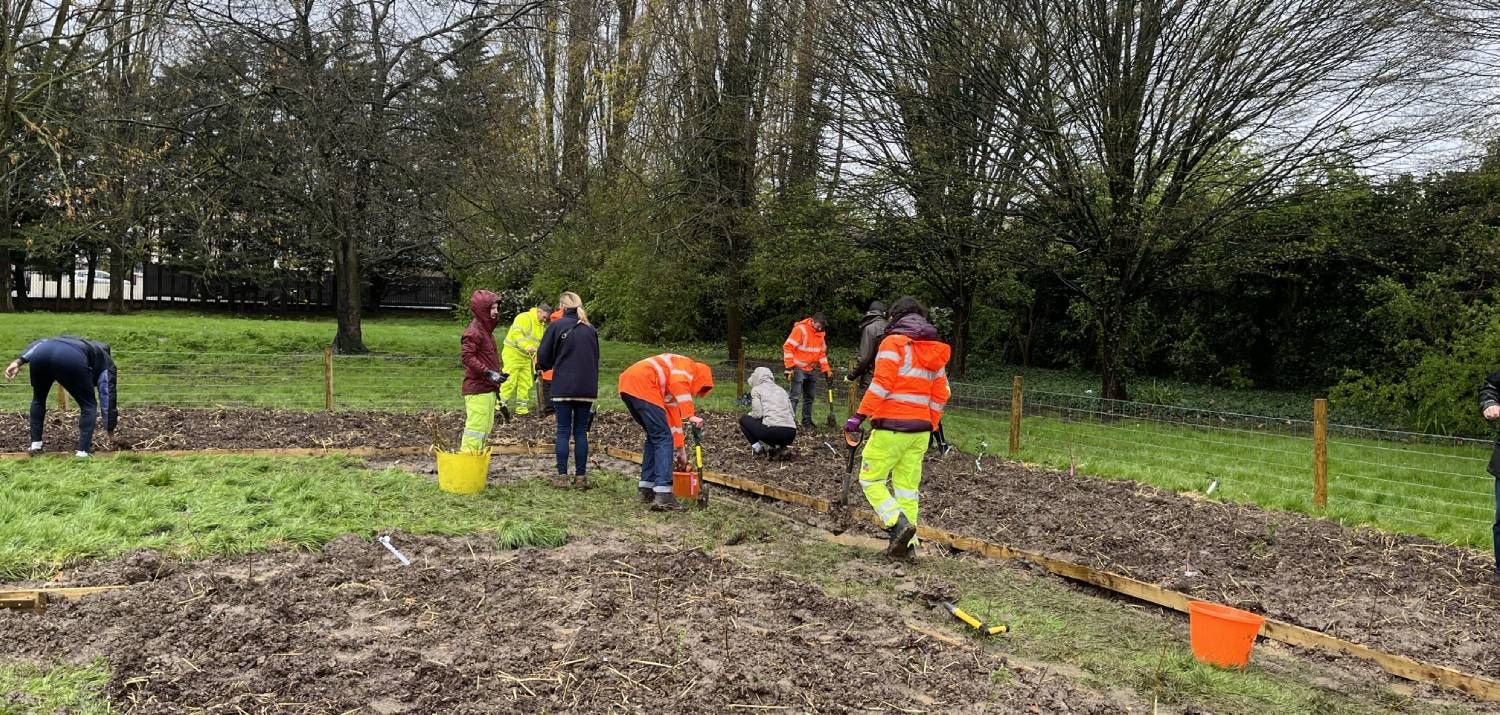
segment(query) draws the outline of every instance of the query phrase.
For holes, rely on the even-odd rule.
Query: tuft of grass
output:
[[[546,548],[553,548],[563,545],[567,540],[570,532],[565,528],[552,522],[524,519],[505,519],[496,527],[497,541],[502,548],[517,549],[529,547]]]
[[[69,665],[61,664],[44,667],[24,663],[14,664],[0,663],[0,715],[23,715],[31,713],[68,713],[72,715],[107,715],[113,711],[105,698],[104,691],[110,676],[107,664],[101,660],[83,665]]]

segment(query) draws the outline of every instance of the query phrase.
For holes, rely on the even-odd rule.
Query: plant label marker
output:
[[[393,556],[398,559],[403,566],[410,566],[411,562],[397,548],[392,545],[389,535],[381,535],[378,540]]]

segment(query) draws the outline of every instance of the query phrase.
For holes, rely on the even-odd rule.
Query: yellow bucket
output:
[[[436,461],[439,487],[444,491],[457,494],[477,494],[485,488],[491,457],[490,449],[486,448],[481,452],[450,452],[436,449]]]

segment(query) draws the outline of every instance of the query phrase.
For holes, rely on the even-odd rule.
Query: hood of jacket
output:
[[[864,314],[860,323],[861,328],[866,327],[875,322],[887,320],[882,310],[874,310],[872,309]]]
[[[938,340],[938,333],[936,329],[927,319],[916,313],[909,313],[892,322],[888,327],[886,331],[888,335],[903,335],[916,340]]]
[[[498,295],[488,290],[477,290],[471,295],[470,302],[471,312],[475,321],[485,330],[492,332],[497,324],[499,318],[491,316],[491,308],[498,302]]]
[[[748,381],[751,387],[755,387],[760,385],[773,383],[774,379],[773,375],[769,368],[763,367],[757,367],[752,373]]]

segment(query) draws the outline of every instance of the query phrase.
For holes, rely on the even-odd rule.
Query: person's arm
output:
[[[878,340],[868,328],[862,331],[857,362],[850,379],[862,379],[872,369],[878,345]]]
[[[802,343],[798,336],[801,331],[800,323],[793,328],[783,345],[783,354],[784,370],[789,373],[793,368],[795,363],[793,349]]]
[[[1485,419],[1491,421],[1500,419],[1500,369],[1488,376],[1479,390],[1479,405]]]
[[[537,352],[537,368],[545,372],[554,368],[557,337],[560,331],[556,329],[557,323],[553,322],[548,325],[544,331]]]
[[[757,388],[752,388],[750,392],[751,400],[751,408],[748,414],[750,417],[762,419],[765,417],[765,406]]]
[[[514,319],[507,332],[504,344],[505,346],[521,352],[528,352],[528,348],[524,343],[525,327],[523,323],[526,314],[523,314]]]
[[[19,355],[10,363],[4,371],[4,375],[7,380],[11,380],[18,374],[21,367],[30,362],[31,356],[35,349],[46,340],[35,340]]]
[[[894,349],[894,341],[882,341],[874,362],[874,373],[870,388],[866,391],[857,411],[856,417],[868,417],[878,412],[898,376],[900,358]]]
[[[118,419],[118,398],[117,369],[112,366],[101,374],[98,383],[98,388],[101,407],[106,419],[106,429],[112,441]]]

